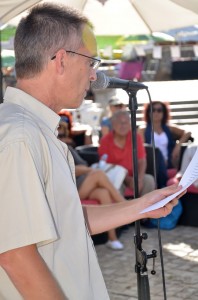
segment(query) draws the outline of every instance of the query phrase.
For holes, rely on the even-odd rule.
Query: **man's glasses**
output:
[[[162,108],[153,108],[152,112],[153,111],[154,112],[158,112],[159,113],[163,112]]]
[[[97,69],[99,66],[101,62],[101,60],[97,58],[88,56],[83,54],[68,50],[63,49],[67,52],[65,53],[70,53],[82,56],[90,59],[91,60],[90,67],[94,69]],[[53,60],[56,58],[56,55],[55,55],[50,59]]]

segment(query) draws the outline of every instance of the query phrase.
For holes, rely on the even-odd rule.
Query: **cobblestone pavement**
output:
[[[194,227],[178,226],[174,229],[169,231],[161,230],[161,237],[163,248],[163,256],[165,273],[166,289],[166,294],[167,300],[198,300],[198,228]],[[134,239],[135,227],[131,225],[126,232],[122,232],[120,239],[123,243],[125,247],[123,251],[114,251],[107,248],[104,244],[96,246],[96,253],[97,251],[99,261],[111,300],[127,300],[138,299],[137,292],[137,275],[134,270],[135,262],[135,252]],[[141,232],[147,232],[148,236],[147,240],[143,241],[142,246],[143,250],[145,250],[147,254],[150,254],[153,249],[157,250],[158,254],[155,265],[156,267],[156,275],[151,275],[152,265],[153,264],[152,259],[149,259],[147,264],[150,289],[150,296],[151,300],[164,300],[162,277],[158,237],[158,233],[157,229],[149,229],[141,228]]]

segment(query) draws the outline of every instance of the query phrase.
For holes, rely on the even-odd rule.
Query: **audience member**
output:
[[[180,156],[180,149],[181,143],[188,141],[191,136],[191,133],[184,130],[175,125],[169,123],[170,116],[168,107],[166,103],[159,101],[152,101],[153,120],[154,136],[155,146],[159,148],[164,158],[167,168],[177,167],[177,168]],[[144,117],[145,125],[140,127],[139,131],[145,143],[151,144],[151,124],[150,107],[149,103],[145,108],[144,113]]]
[[[68,137],[71,139],[71,144],[74,148],[75,147],[83,145],[87,145],[92,144],[92,130],[90,126],[82,124],[78,124],[77,126],[74,126],[72,113],[69,111],[65,109],[62,109],[59,113],[60,117],[61,115],[61,120],[67,124],[69,135]]]
[[[112,129],[112,124],[111,120],[112,116],[116,111],[121,110],[126,110],[126,106],[123,101],[116,96],[114,96],[109,100],[107,109],[109,110],[108,116],[104,116],[101,121],[101,135],[103,136],[110,132]]]
[[[66,107],[72,109],[79,107],[90,85],[90,81],[96,80],[96,70],[100,62],[97,57],[97,44],[89,20],[79,12],[67,7],[50,3],[43,3],[32,7],[30,11],[20,22],[17,28],[14,43],[16,64],[15,64],[17,83],[16,88],[8,87],[4,95],[4,101],[0,106],[0,222],[0,291],[1,299],[13,300],[20,299],[64,300],[69,299],[74,300],[78,299],[109,300],[109,297],[90,235],[97,234],[135,221],[142,218],[157,218],[169,215],[182,193],[163,207],[146,213],[140,213],[147,207],[182,189],[178,185],[155,191],[132,201],[125,201],[114,204],[82,207],[76,187],[73,158],[66,144],[57,139],[57,129],[60,119],[58,114],[62,108]]]
[[[67,145],[69,145],[73,147],[77,146],[76,145],[72,137],[71,136],[70,131],[70,127],[67,117],[63,116],[65,117],[61,117],[61,121],[59,123],[58,133],[58,137],[59,139],[64,141]]]
[[[74,159],[76,180],[76,184],[80,198],[81,199],[94,199],[98,200],[102,204],[109,204],[114,202],[117,203],[125,201],[125,200],[118,190],[116,190],[106,175],[104,171],[97,169],[93,169],[89,167],[86,161],[82,159],[78,153],[74,148],[70,146],[69,148],[71,152]],[[109,239],[106,245],[110,248],[114,250],[122,250],[124,247],[122,243],[118,240],[115,229],[111,229],[113,230],[108,231],[108,235]],[[68,139],[66,131],[64,136],[60,125],[58,129],[59,132],[58,137],[62,142],[67,143]]]
[[[189,144],[184,151],[182,158],[181,165],[180,169],[175,176],[175,177],[169,179],[167,183],[169,185],[176,183],[178,183],[181,178],[183,175],[188,166],[192,159],[196,151],[198,146],[193,144]],[[195,193],[198,193],[198,180],[196,180],[188,189],[188,191]]]
[[[108,157],[107,162],[110,163],[120,165],[127,169],[128,173],[125,179],[125,184],[127,188],[133,189],[133,174],[132,151],[132,143],[131,130],[130,117],[128,111],[116,111],[112,117],[112,131],[110,132],[101,139],[100,144],[98,151],[100,156],[106,153]],[[139,191],[140,195],[144,195],[144,194],[153,190],[155,185],[153,175],[145,174],[146,168],[146,155],[144,146],[142,142],[141,136],[137,133],[137,141],[138,175],[138,179]]]

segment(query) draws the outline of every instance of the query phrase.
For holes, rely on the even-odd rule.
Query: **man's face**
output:
[[[77,49],[70,49],[77,53],[67,53],[67,71],[65,75],[67,79],[67,91],[65,87],[67,94],[65,94],[65,107],[70,108],[76,108],[80,106],[90,87],[90,82],[96,80],[96,69],[93,69],[93,61],[92,57],[97,57],[97,46],[95,37],[90,27],[86,25],[83,30],[82,36],[83,44],[84,45]],[[82,56],[84,55],[89,56],[89,57]]]
[[[124,115],[120,115],[117,119],[117,120],[113,122],[113,129],[115,133],[116,134],[123,137],[124,136],[126,136],[130,130],[131,126],[130,128],[130,121],[129,117]]]

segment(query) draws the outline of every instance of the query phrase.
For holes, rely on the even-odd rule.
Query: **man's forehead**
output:
[[[96,39],[92,30],[90,26],[89,25],[85,25],[83,29],[82,36],[82,40],[85,47],[93,56],[97,56],[97,44]]]
[[[119,116],[116,118],[114,120],[116,124],[120,124],[118,123],[120,122],[124,123],[122,122],[126,123],[130,121],[129,117],[125,115],[121,115],[123,116]]]

